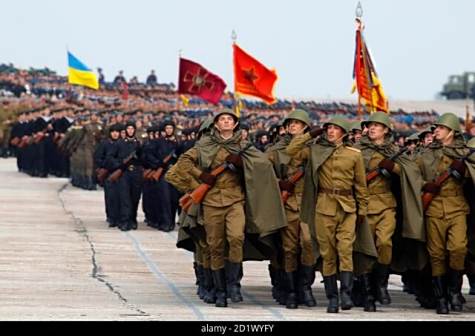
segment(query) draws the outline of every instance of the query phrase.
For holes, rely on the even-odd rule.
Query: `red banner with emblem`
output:
[[[178,93],[194,95],[201,97],[201,98],[214,104],[217,104],[220,100],[226,87],[225,82],[218,76],[209,71],[201,65],[195,62],[180,57],[178,88]]]

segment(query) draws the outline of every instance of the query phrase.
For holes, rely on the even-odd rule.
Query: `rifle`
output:
[[[211,186],[205,183],[202,183],[194,190],[190,193],[186,193],[183,197],[180,198],[179,203],[183,211],[188,212],[188,211],[192,204],[197,204],[201,203],[204,198],[211,187]],[[235,170],[235,167],[227,162],[225,162],[213,170],[210,174],[217,177],[221,174],[227,169]],[[245,148],[238,152],[239,156],[252,146],[252,143],[249,143]]]
[[[453,169],[449,167],[446,171],[437,177],[434,182],[438,187],[441,187],[448,179],[448,178],[452,176],[456,178],[459,178],[458,173]],[[423,208],[425,212],[428,208],[433,199],[437,194],[435,194],[428,192],[424,192],[422,196],[422,198]],[[470,152],[460,160],[465,161],[471,155],[475,152],[475,148],[470,148]]]
[[[164,158],[162,166],[157,169],[158,170],[153,170],[151,174],[150,175],[150,179],[152,179],[156,181],[158,181],[163,173],[164,169],[168,166],[168,164],[172,158],[176,157],[175,152],[175,150],[174,149],[171,153]]]
[[[62,137],[62,133],[58,133],[56,132],[54,136],[53,142],[56,144],[58,144]]]
[[[108,178],[108,181],[112,182],[116,182],[123,174],[123,170],[124,170],[126,166],[128,166],[131,160],[135,158],[137,158],[135,149],[131,154],[130,154],[123,160],[122,167],[121,167],[117,169],[112,173],[110,175]]]
[[[97,168],[96,170],[96,174],[98,182],[101,184],[103,184],[108,174],[108,170],[104,168]]]
[[[143,174],[143,179],[145,180],[149,180],[151,178],[151,174],[155,171],[152,169],[144,169]]]
[[[287,180],[291,183],[295,185],[304,175],[305,171],[303,167],[299,167],[299,169],[290,177]],[[289,191],[285,190],[284,190],[282,191],[281,192],[281,197],[284,205],[286,203],[288,199],[291,194]]]
[[[22,148],[26,147],[29,143],[30,136],[25,135],[25,136],[22,137],[20,142],[18,146],[18,148]]]
[[[366,181],[368,185],[370,182],[381,174],[386,177],[390,177],[391,176],[389,172],[385,169],[383,168],[377,167],[366,174]],[[401,155],[408,150],[408,147],[403,147],[400,151],[388,158],[388,160],[393,161]]]
[[[11,145],[16,147],[17,146],[19,145],[20,141],[21,141],[19,137],[13,137],[10,141],[10,143]]]

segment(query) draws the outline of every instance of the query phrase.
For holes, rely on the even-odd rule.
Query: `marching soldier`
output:
[[[356,144],[358,144],[361,139],[362,135],[363,137],[362,130],[361,121],[355,121],[351,123],[351,128],[350,132],[349,139],[353,145]]]
[[[420,232],[423,227],[422,214],[422,205],[419,198],[415,196],[421,188],[421,184],[417,166],[409,158],[400,156],[404,153],[392,141],[392,128],[388,114],[383,112],[374,112],[368,120],[361,123],[368,129],[366,136],[362,137],[358,146],[362,153],[367,174],[366,180],[368,188],[369,200],[366,220],[370,227],[372,236],[378,252],[377,263],[369,273],[365,273],[360,276],[364,297],[364,310],[371,312],[376,311],[375,299],[382,304],[391,304],[391,299],[387,289],[391,263],[393,259],[393,238],[396,228],[396,215],[398,199],[405,199],[404,206],[399,209],[403,212],[404,224],[412,232]],[[401,191],[396,197],[393,191],[395,187]],[[415,236],[405,237],[406,230],[402,230],[404,238],[415,238]],[[424,241],[424,234],[417,238]]]
[[[467,228],[466,217],[469,213],[469,206],[465,197],[463,188],[466,180],[466,176],[471,176],[469,184],[473,183],[473,164],[464,160],[468,153],[461,131],[458,118],[452,112],[441,115],[435,124],[434,141],[420,156],[417,161],[420,167],[425,183],[423,187],[424,196],[429,194],[433,196],[432,201],[425,205],[426,209],[425,215],[427,235],[427,248],[430,258],[434,293],[437,301],[436,313],[441,314],[449,314],[448,300],[452,311],[462,311],[464,299],[461,294],[462,276],[467,250]],[[437,179],[447,172],[451,172],[445,182]]]
[[[292,157],[299,160],[308,160],[305,172],[305,179],[300,220],[309,224],[311,230],[315,231],[323,264],[322,272],[324,279],[325,290],[329,303],[327,309],[327,313],[337,313],[339,309],[339,299],[337,283],[337,272],[340,271],[340,279],[341,309],[346,310],[352,307],[351,293],[353,278],[353,245],[356,236],[355,232],[356,226],[363,222],[367,213],[368,199],[363,158],[360,150],[345,146],[345,139],[348,134],[348,123],[341,118],[335,117],[323,125],[323,129],[314,128],[307,133],[294,138],[287,148],[287,153]],[[312,138],[322,135],[318,142],[309,146],[305,146]]]
[[[214,118],[215,133],[201,139],[196,146],[181,156],[182,168],[176,172],[191,182],[188,190],[192,190],[199,186],[194,179],[211,186],[198,206],[202,207],[203,223],[210,255],[213,280],[216,290],[215,303],[217,307],[227,307],[226,290],[234,303],[242,301],[239,282],[244,252],[244,245],[245,229],[259,236],[260,241],[286,225],[276,177],[270,167],[270,162],[246,141],[241,139],[241,133],[234,131],[238,125],[238,118],[231,109],[222,109]],[[226,241],[228,245],[228,258],[229,266],[225,273],[225,251]],[[210,172],[218,167],[226,167],[222,173],[217,175]],[[246,213],[243,211],[246,203]],[[225,285],[228,278],[228,286]]]
[[[289,157],[285,151],[291,140],[295,137],[302,134],[311,127],[311,121],[306,111],[302,110],[295,110],[285,119],[284,123],[288,128],[288,135],[281,137],[280,141],[267,150],[270,159],[274,165],[274,169],[279,180],[280,189],[290,194],[288,199],[285,204],[285,210],[288,223],[287,227],[281,230],[281,235],[283,250],[283,263],[286,276],[286,307],[292,309],[298,307],[298,292],[302,293],[301,299],[307,306],[312,307],[317,305],[313,295],[311,287],[315,279],[315,275],[314,266],[316,262],[316,257],[313,251],[313,244],[309,229],[307,224],[300,221],[299,214],[304,180],[292,181],[288,179],[300,171],[303,167],[305,162],[301,160]],[[300,254],[300,260],[301,264],[299,268],[299,249],[301,249]]]
[[[159,127],[153,126],[147,128],[148,140],[144,141],[142,147],[142,156],[144,168],[144,174],[142,196],[142,207],[145,217],[145,223],[150,227],[158,229],[158,208],[159,204],[158,197],[159,193],[158,188],[158,182],[151,177],[145,176],[146,172],[158,169],[160,164],[154,154],[157,143],[157,139],[154,137]]]
[[[113,153],[120,137],[121,125],[115,124],[108,128],[109,137],[101,142],[98,146],[94,156],[95,164],[97,168],[98,176],[97,178],[98,182],[103,185],[104,189],[106,220],[110,227],[118,227],[120,215],[117,185],[108,180],[106,172],[110,172],[111,168],[108,163],[107,160],[109,153]],[[106,170],[103,172],[100,170]],[[98,175],[104,174],[101,176]]]
[[[123,231],[134,230],[138,228],[137,217],[137,212],[142,190],[143,168],[141,158],[141,146],[139,141],[135,136],[136,127],[134,122],[128,122],[125,128],[126,138],[118,141],[113,152],[108,153],[106,160],[112,173],[109,179],[110,182],[117,183],[116,187],[118,188],[119,194],[120,211],[119,228]],[[120,174],[115,175],[116,171]]]
[[[174,122],[169,120],[167,120],[162,123],[162,129],[165,135],[161,138],[157,140],[155,154],[159,167],[163,168],[163,173],[158,181],[158,202],[157,206],[159,207],[158,214],[158,229],[166,232],[173,231],[175,227],[175,220],[178,207],[179,193],[164,177],[170,166],[176,163],[177,157],[181,154],[180,145],[175,136],[175,130],[176,126]]]

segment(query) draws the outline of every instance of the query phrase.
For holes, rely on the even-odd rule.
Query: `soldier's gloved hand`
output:
[[[464,177],[465,175],[466,167],[463,161],[459,160],[455,160],[451,163],[450,168],[456,171],[460,174],[461,177]]]
[[[237,154],[229,154],[225,159],[226,162],[233,165],[237,168],[242,168],[243,166],[243,162],[241,156]]]
[[[314,128],[313,126],[309,132],[309,134],[310,134],[312,138],[314,138],[322,134],[323,134],[324,130],[323,128],[316,126]]]
[[[438,194],[440,191],[441,187],[435,183],[433,182],[429,182],[425,184],[424,183],[423,189],[422,187],[423,192],[427,192],[433,194]]]
[[[294,193],[293,192],[295,188],[295,184],[292,183],[292,182],[285,180],[279,180],[279,186],[281,191],[286,191],[290,193]]]
[[[364,221],[366,217],[365,215],[357,215],[356,224],[357,226],[361,225]]]
[[[392,160],[387,159],[383,159],[380,163],[379,161],[378,167],[387,170],[388,172],[392,172],[394,170],[395,164]]]
[[[199,177],[200,180],[204,183],[212,187],[213,186],[215,185],[217,178],[217,177],[211,174],[206,172],[202,172]]]

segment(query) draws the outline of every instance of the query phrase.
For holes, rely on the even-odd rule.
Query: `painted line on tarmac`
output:
[[[206,320],[204,314],[200,310],[194,303],[181,293],[174,283],[167,279],[167,277],[162,273],[157,265],[153,261],[146,253],[142,247],[139,240],[134,235],[129,232],[123,232],[133,243],[135,249],[140,257],[144,262],[152,273],[162,282],[166,284],[169,288],[187,307],[191,309],[197,318],[202,321]]]

